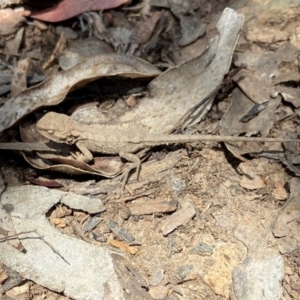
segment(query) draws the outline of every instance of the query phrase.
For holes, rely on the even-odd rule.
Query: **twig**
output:
[[[37,231],[37,229],[34,230],[26,231],[24,231],[20,232],[13,235],[8,236],[3,238],[0,238],[0,242],[3,242],[15,237],[18,237],[19,235],[31,233],[36,233],[39,238],[56,254],[64,261],[68,264],[70,265],[70,263],[61,255],[59,253],[50,243],[45,240],[43,236],[40,235]]]
[[[35,230],[25,231],[20,232],[13,235],[7,236],[3,238],[0,238],[0,242],[6,241],[12,238],[17,237],[22,234],[33,233],[35,232],[36,234],[36,228]]]

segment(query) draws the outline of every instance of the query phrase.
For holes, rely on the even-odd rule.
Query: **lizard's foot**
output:
[[[141,167],[141,162],[138,156],[134,154],[130,153],[125,153],[121,152],[120,154],[119,152],[119,156],[126,159],[126,160],[130,162],[127,168],[123,173],[121,177],[122,185],[122,189],[123,191],[128,180],[130,174],[133,169],[136,169],[137,175],[137,180],[138,180]]]
[[[80,152],[75,152],[77,153],[71,153],[71,156],[76,160],[82,162],[87,163],[89,162],[84,155]]]
[[[127,183],[129,176],[129,174],[131,170],[125,170],[121,176],[120,178],[122,185],[121,190],[124,191],[126,183]]]
[[[122,183],[122,190],[124,190],[125,186],[128,181],[128,179],[132,170],[136,169],[138,173],[138,169],[139,171],[140,169],[141,168],[134,163],[130,163],[128,167],[124,171],[120,178]],[[137,179],[138,181],[138,177],[137,175]]]
[[[80,161],[87,163],[93,161],[93,156],[89,149],[88,149],[84,143],[85,142],[77,142],[76,144],[77,148],[82,152],[76,153],[76,154],[75,158]]]

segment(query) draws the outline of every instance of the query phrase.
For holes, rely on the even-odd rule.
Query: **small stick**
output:
[[[35,232],[36,234],[36,228],[35,230],[25,231],[20,232],[13,235],[7,236],[3,238],[0,238],[0,242],[6,241],[12,238],[17,237],[22,234],[33,233]]]
[[[15,237],[17,237],[22,234],[35,233],[36,233],[41,240],[56,254],[64,261],[68,264],[70,265],[70,263],[61,255],[59,253],[53,246],[44,239],[41,235],[37,233],[37,229],[33,230],[27,231],[23,231],[9,236],[3,237],[5,238],[0,238],[0,242],[3,242]]]
[[[51,144],[40,142],[31,143],[29,142],[5,142],[1,143],[0,141],[0,150],[9,150],[30,151],[42,151],[53,152],[57,152],[72,151],[69,149],[73,149],[68,145],[62,144],[57,144],[51,143]]]

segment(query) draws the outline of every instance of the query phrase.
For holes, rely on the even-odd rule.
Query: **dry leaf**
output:
[[[69,92],[87,84],[100,78],[108,76],[121,76],[129,78],[150,78],[159,75],[160,71],[155,67],[140,59],[123,55],[113,54],[107,54],[93,57],[85,60],[75,66],[52,77],[42,83],[23,92],[17,96],[10,99],[0,108],[0,132],[14,125],[19,119],[41,107],[57,105],[61,102]]]

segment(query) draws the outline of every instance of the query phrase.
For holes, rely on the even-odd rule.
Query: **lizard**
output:
[[[284,138],[244,137],[212,135],[196,135],[151,133],[147,132],[146,128],[134,126],[129,124],[120,126],[116,125],[97,124],[87,125],[79,123],[72,119],[66,115],[53,112],[49,112],[38,121],[36,126],[39,133],[51,141],[72,145],[76,145],[80,152],[79,154],[72,154],[75,158],[89,164],[93,160],[93,156],[92,152],[114,155],[118,155],[129,162],[129,166],[123,174],[123,188],[124,188],[130,172],[135,168],[138,177],[141,165],[140,156],[146,150],[155,146],[182,143],[187,143],[205,141],[228,142],[288,142],[292,139]],[[300,140],[298,139],[292,141],[299,142]]]

